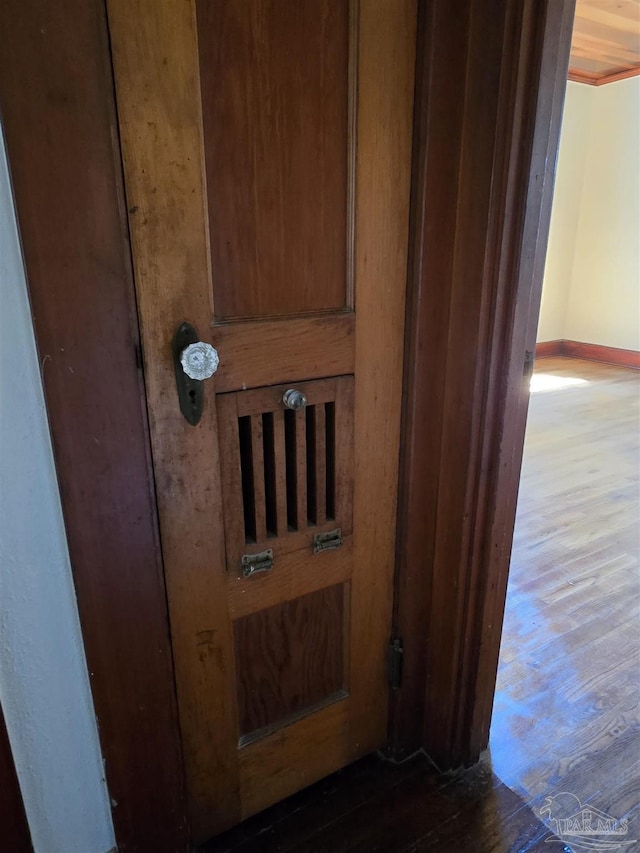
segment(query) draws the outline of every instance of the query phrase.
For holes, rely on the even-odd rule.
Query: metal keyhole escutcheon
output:
[[[197,425],[201,418],[204,402],[204,391],[203,382],[216,372],[219,362],[218,353],[212,345],[199,340],[197,330],[190,324],[185,322],[180,325],[175,334],[172,345],[175,377],[180,409],[186,420],[193,426]]]

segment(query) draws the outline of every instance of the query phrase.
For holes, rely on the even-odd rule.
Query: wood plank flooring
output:
[[[639,514],[640,476],[639,430],[640,372],[576,359],[550,358],[537,360],[530,406],[490,745],[493,770],[505,784],[524,797],[536,812],[546,797],[565,791],[617,818],[629,820],[629,839],[640,839],[640,645]]]
[[[638,499],[638,374],[624,369],[565,359],[544,359],[537,363],[535,385],[556,383],[556,390],[534,391],[532,395],[490,753],[475,767],[457,774],[439,775],[423,754],[397,766],[372,755],[272,807],[200,848],[200,853],[530,853],[572,850],[549,832],[538,816],[546,797],[565,791],[617,818],[629,818],[630,838],[640,838],[639,790],[637,773],[639,716]]]
[[[485,761],[462,773],[438,776],[425,755],[417,755],[401,765],[384,762],[379,756],[369,756],[258,815],[200,848],[200,853],[388,853],[534,853],[553,853],[545,839],[554,837],[522,799],[497,779]]]

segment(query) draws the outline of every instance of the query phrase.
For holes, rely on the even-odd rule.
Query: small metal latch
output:
[[[389,649],[389,684],[392,689],[396,690],[401,687],[402,677],[403,653],[403,644],[401,639],[397,638],[393,638],[390,642]]]
[[[341,529],[339,528],[331,531],[315,534],[313,538],[313,553],[317,554],[323,551],[339,548],[343,543]]]
[[[243,555],[241,558],[242,576],[246,578],[259,573],[271,571],[274,561],[272,548],[259,553]]]

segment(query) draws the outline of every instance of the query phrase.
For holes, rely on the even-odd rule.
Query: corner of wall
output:
[[[115,841],[66,541],[25,278],[4,145],[0,127],[0,401],[0,602],[0,698],[35,853],[59,851],[100,853],[113,848]]]
[[[595,87],[568,80],[566,91],[549,236],[537,338],[538,342],[564,339],[579,228],[580,214],[585,182],[588,143],[593,117],[593,98]]]
[[[580,202],[580,213],[565,326],[564,339],[636,351],[640,350],[640,192],[640,76],[596,87],[585,87],[593,90],[593,106],[585,165],[585,179]]]

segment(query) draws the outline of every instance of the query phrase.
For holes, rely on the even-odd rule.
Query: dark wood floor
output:
[[[640,372],[565,357],[538,360],[531,398],[490,745],[493,771],[536,810],[546,797],[565,791],[617,818],[629,819],[629,838],[640,839],[640,621],[639,536],[640,454],[639,428]]]
[[[522,799],[498,780],[486,762],[458,775],[438,776],[425,756],[419,755],[400,765],[389,763],[376,756],[368,757],[260,814],[201,848],[202,853],[347,853],[484,853],[554,853],[545,839],[554,837]]]
[[[202,853],[376,853],[548,853],[571,849],[552,835],[538,817],[545,798],[565,791],[617,818],[629,818],[629,839],[640,838],[640,788],[637,774],[639,717],[638,502],[638,373],[567,359],[547,359],[536,364],[536,383],[560,383],[561,387],[532,394],[490,753],[474,768],[457,775],[439,776],[424,755],[397,766],[373,755],[288,799],[202,847]]]

